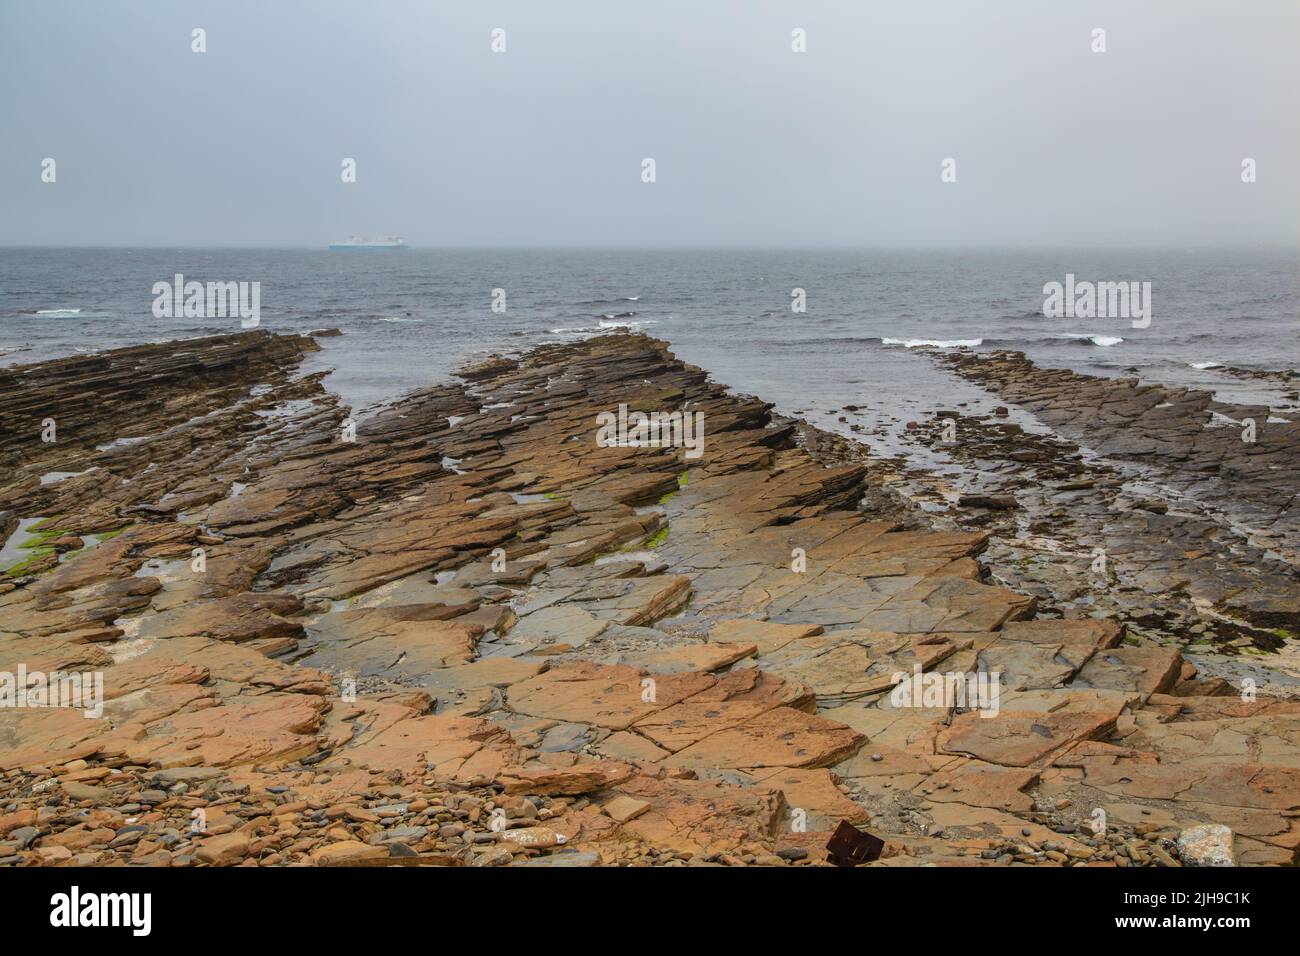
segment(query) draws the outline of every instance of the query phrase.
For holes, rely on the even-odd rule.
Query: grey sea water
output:
[[[1023,350],[1042,365],[1212,389],[1228,400],[1280,400],[1267,385],[1245,383],[1215,370],[1216,365],[1271,369],[1300,365],[1300,250],[1013,250],[959,251],[524,250],[516,251],[408,249],[381,253],[297,249],[102,249],[0,248],[0,364],[17,364],[120,346],[236,331],[238,319],[158,319],[152,314],[153,284],[183,273],[186,280],[261,282],[261,327],[278,332],[338,327],[344,336],[324,339],[311,367],[334,369],[325,382],[357,409],[443,378],[461,361],[487,351],[513,350],[620,329],[640,329],[668,341],[678,355],[709,370],[716,379],[833,428],[845,403],[870,407],[882,433],[911,417],[964,401],[977,404],[988,397],[937,368],[923,347]],[[1045,319],[1043,285],[1071,273],[1079,280],[1152,282],[1152,321],[1142,330],[1123,319]],[[807,312],[792,312],[792,289],[806,290]],[[492,311],[493,289],[505,289],[505,312]]]

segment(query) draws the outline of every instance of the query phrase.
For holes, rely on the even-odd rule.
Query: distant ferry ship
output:
[[[344,241],[334,242],[329,245],[330,250],[375,250],[406,249],[406,242],[400,237],[369,238],[353,236]]]

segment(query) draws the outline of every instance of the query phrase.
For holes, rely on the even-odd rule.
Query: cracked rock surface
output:
[[[1042,596],[992,582],[985,563],[999,529],[940,528],[874,504],[873,467],[752,398],[732,394],[652,338],[624,333],[490,360],[352,420],[319,380],[295,370],[311,339],[260,332],[122,350],[2,371],[0,525],[7,541],[0,588],[0,672],[102,674],[102,709],[0,707],[0,866],[823,865],[829,833],[844,819],[886,840],[879,866],[1290,864],[1300,841],[1300,702],[1201,678],[1177,647],[1142,641],[1107,616],[1039,617]],[[1297,444],[1270,425],[1249,465],[1229,465],[1215,438],[1187,445],[1187,466],[1231,487],[1264,526],[1279,529],[1276,463],[1291,462]],[[704,413],[705,453],[689,459],[680,448],[598,447],[596,415],[619,408]],[[1134,433],[1129,408],[1159,409],[1164,445],[1205,402],[1136,390],[1114,406],[1114,452],[1147,455],[1159,436]],[[996,682],[996,713],[941,694],[899,700],[895,684],[932,674]],[[1015,362],[980,372],[1008,394],[1021,388]],[[1110,428],[1110,400],[1086,427]],[[44,420],[55,420],[57,440],[41,441]]]

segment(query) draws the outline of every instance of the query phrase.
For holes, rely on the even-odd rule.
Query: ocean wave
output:
[[[602,319],[597,326],[561,327],[547,329],[547,334],[560,335],[595,335],[615,329],[639,329],[645,326],[656,324],[656,320],[646,320],[636,321],[612,319]]]
[[[1122,337],[1087,333],[1057,333],[1049,335],[1009,336],[1003,337],[987,336],[945,339],[933,338],[906,338],[867,336],[838,336],[823,338],[807,338],[772,340],[764,340],[765,344],[781,348],[816,347],[837,347],[871,345],[912,348],[968,348],[987,347],[1021,349],[1036,345],[1076,345],[1103,347],[1112,347],[1126,341]]]
[[[1216,343],[1229,342],[1256,341],[1257,337],[1254,333],[1234,334],[1224,331],[1196,333],[1177,337],[1177,341],[1181,343],[1187,343],[1201,341],[1212,341]]]
[[[1222,368],[1223,364],[1218,362],[1208,361],[1203,362],[1197,362],[1189,363],[1189,366],[1194,369],[1203,370],[1218,368]]]
[[[65,309],[44,309],[27,312],[5,314],[5,318],[32,319],[95,319],[114,318],[114,313],[95,309],[85,310],[81,308],[69,308]]]
[[[1114,336],[1097,335],[1088,333],[1057,333],[1050,337],[1059,340],[1064,340],[1080,344],[1089,344],[1102,347],[1109,347],[1120,344],[1125,341],[1122,337]]]
[[[595,307],[610,306],[625,302],[637,302],[642,298],[642,294],[633,296],[615,296],[606,298],[580,301],[576,303],[578,306],[587,307]]]
[[[926,339],[909,339],[905,340],[892,338],[879,339],[884,346],[900,345],[906,348],[930,347],[943,348],[977,347],[983,344],[983,339],[940,340]]]

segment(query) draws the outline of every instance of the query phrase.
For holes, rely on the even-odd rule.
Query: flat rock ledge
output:
[[[496,359],[353,420],[316,377],[296,370],[312,339],[256,333],[140,347],[4,371],[0,386],[0,527],[7,541],[0,579],[0,673],[102,675],[102,708],[0,707],[0,865],[317,866],[826,865],[829,834],[844,820],[885,841],[877,865],[1161,866],[1294,863],[1300,832],[1300,704],[1201,680],[1176,648],[1135,645],[1113,620],[1035,620],[1036,599],[985,583],[986,533],[929,531],[863,510],[869,464],[824,464],[763,401],[731,394],[647,336],[620,334]],[[596,415],[629,409],[704,413],[705,450],[695,459],[679,448],[599,447]],[[998,682],[997,714],[961,707],[943,695],[901,701],[894,684],[917,675],[982,675]],[[1246,476],[1267,499],[1269,472],[1255,468]]]
[[[997,351],[984,355],[964,354],[942,358],[954,372],[1029,410],[1043,422],[1111,458],[1136,462],[1157,470],[1168,486],[1212,501],[1294,562],[1300,559],[1300,527],[1295,520],[1296,490],[1295,476],[1300,467],[1300,423],[1290,411],[1218,401],[1211,392],[1140,381],[1137,377],[1109,378],[1087,375],[1064,369],[1039,368],[1021,352]],[[1297,626],[1300,615],[1278,615],[1280,625]],[[1291,378],[1289,372],[1267,374]]]

